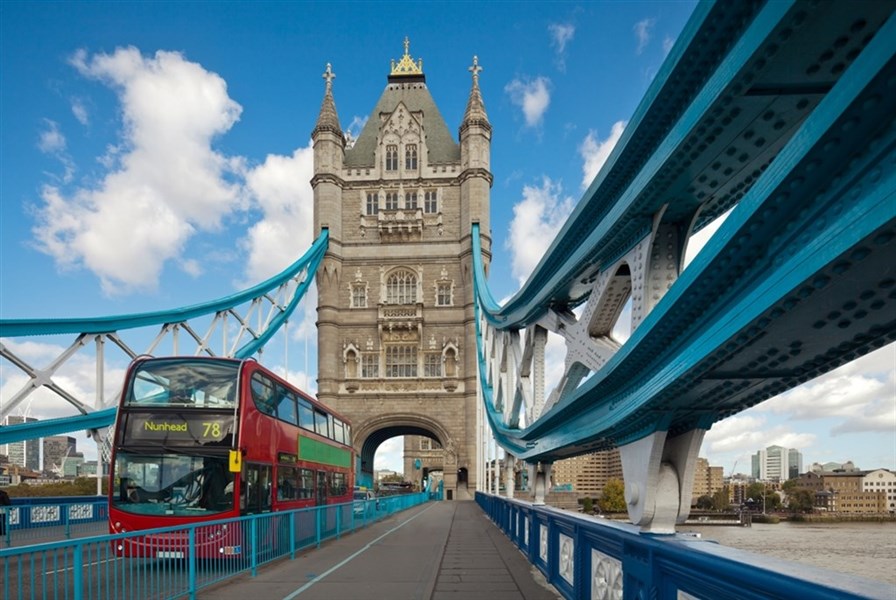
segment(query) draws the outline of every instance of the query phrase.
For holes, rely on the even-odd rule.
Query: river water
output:
[[[752,527],[722,526],[679,526],[678,532],[698,532],[703,539],[716,541],[723,545],[760,554],[778,557],[791,561],[880,581],[896,585],[896,523],[792,523],[783,521],[777,524],[766,524],[754,523]]]

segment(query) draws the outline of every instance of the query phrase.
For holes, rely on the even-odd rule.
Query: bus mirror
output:
[[[241,454],[240,450],[230,450],[229,455],[229,472],[237,473],[241,471]]]

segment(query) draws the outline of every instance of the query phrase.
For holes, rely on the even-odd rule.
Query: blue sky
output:
[[[484,68],[479,80],[492,128],[492,230],[495,253],[490,284],[495,297],[509,297],[525,279],[615,143],[693,9],[693,2],[477,3],[2,2],[0,12],[0,318],[110,315],[171,308],[220,297],[279,272],[311,244],[310,137],[323,95],[322,73],[329,62],[336,74],[334,93],[342,128],[357,134],[386,84],[390,60],[402,57],[404,36],[409,36],[411,57],[422,59],[430,90],[450,130],[456,132],[468,97],[473,54]],[[713,427],[700,452],[714,464],[747,472],[750,454],[773,443],[802,450],[806,463],[852,460],[862,468],[896,468],[896,353],[893,346]],[[400,468],[400,447],[390,440],[378,452],[377,467]],[[5,364],[1,394],[8,399],[12,387]],[[29,408],[35,417],[52,414],[38,401]]]

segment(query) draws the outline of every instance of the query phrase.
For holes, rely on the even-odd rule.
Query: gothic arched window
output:
[[[409,144],[405,146],[405,170],[417,170],[417,148],[416,144]]]
[[[399,270],[392,273],[387,277],[386,284],[386,300],[388,304],[413,304],[417,302],[417,278],[415,273],[407,270]]]
[[[386,145],[386,171],[398,171],[398,149],[397,145]]]
[[[396,191],[386,192],[385,199],[385,209],[388,211],[394,210],[398,210],[399,206],[399,193]]]

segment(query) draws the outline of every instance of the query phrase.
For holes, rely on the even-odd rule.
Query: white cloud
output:
[[[64,183],[71,182],[75,172],[75,166],[70,156],[66,151],[67,141],[63,133],[60,131],[58,123],[49,119],[44,119],[45,129],[39,134],[38,143],[38,148],[44,153],[52,156],[59,160],[63,167],[63,173],[57,179]]]
[[[352,147],[366,124],[369,117],[367,116],[362,117],[354,116],[351,122],[345,129],[345,133],[347,140],[347,146]]]
[[[711,463],[731,465],[736,458],[741,472],[750,470],[750,456],[760,449],[774,444],[803,451],[805,463],[853,459],[868,468],[878,466],[893,467],[892,437],[896,427],[896,344],[891,344],[801,386],[736,415],[714,424],[705,437],[701,454],[709,456]]]
[[[662,46],[664,54],[668,54],[671,50],[674,45],[674,39],[670,36],[666,36],[663,41]]]
[[[582,189],[587,188],[594,179],[618,142],[626,125],[626,121],[617,121],[611,128],[609,136],[603,140],[597,139],[595,131],[589,131],[579,148],[579,152],[583,159],[583,169]]]
[[[73,99],[71,107],[72,112],[76,119],[83,125],[87,125],[89,122],[89,115],[86,107],[83,102],[79,99]]]
[[[40,134],[38,144],[39,149],[45,153],[56,153],[62,151],[66,148],[66,139],[59,129],[58,123],[48,119],[44,119],[46,127]]]
[[[540,124],[550,103],[550,79],[540,76],[533,80],[516,78],[505,86],[505,92],[509,94],[512,102],[523,110],[526,126],[534,127]]]
[[[217,230],[223,218],[241,203],[241,189],[227,179],[240,170],[239,161],[222,156],[211,148],[212,139],[229,130],[238,119],[242,107],[228,97],[224,80],[175,52],[158,51],[153,57],[143,57],[136,48],[119,48],[112,54],[89,55],[79,50],[70,63],[84,76],[101,81],[118,92],[123,114],[122,140],[104,160],[111,171],[93,187],[67,191],[51,184],[44,187],[34,232],[39,248],[53,257],[61,268],[85,267],[99,276],[105,293],[118,293],[155,288],[165,262],[179,258],[188,240],[198,230]]]
[[[250,171],[246,177],[246,188],[265,214],[263,218],[250,227],[246,237],[241,241],[241,245],[247,252],[248,258],[242,287],[257,283],[279,273],[302,256],[309,248],[313,240],[313,192],[310,182],[313,172],[313,146],[309,143],[307,147],[296,149],[292,156],[268,155],[264,163]],[[296,311],[290,322],[290,337],[298,340],[316,337],[316,288],[312,285],[306,293],[303,303]]]
[[[703,443],[703,449],[711,453],[724,453],[739,452],[745,455],[754,453],[758,450],[773,445],[779,445],[784,447],[802,449],[813,445],[816,439],[815,434],[794,432],[789,428],[782,425],[771,425],[764,417],[753,415],[736,415],[718,422],[706,433]]]
[[[566,44],[573,39],[575,31],[575,26],[571,24],[550,24],[548,28],[552,39],[552,46],[556,48],[557,53],[562,54],[565,50]]]
[[[404,464],[403,460],[404,454],[404,437],[398,436],[384,441],[376,450],[374,461],[374,470],[392,470],[402,474],[404,468]]]
[[[506,247],[511,251],[512,273],[522,285],[541,259],[573,208],[573,200],[570,196],[563,197],[562,185],[554,183],[545,176],[540,187],[523,186],[523,199],[513,206],[514,216],[510,224]]]
[[[651,18],[646,18],[636,23],[633,27],[637,42],[636,54],[641,54],[651,39],[652,30],[655,24],[655,19]]]
[[[249,255],[246,270],[246,284],[257,283],[280,272],[299,258],[306,252],[312,241],[313,203],[313,192],[310,182],[313,175],[313,148],[310,143],[307,147],[296,149],[291,156],[268,155],[263,163],[246,174],[246,188],[263,212],[265,216],[250,228],[244,243]]]
[[[831,431],[832,435],[860,432],[893,432],[896,426],[896,345],[891,344],[763,403],[756,409],[784,416],[791,420],[808,421],[835,417],[837,424]]]
[[[547,26],[551,37],[551,44],[555,51],[555,56],[558,68],[561,72],[565,72],[565,53],[566,45],[573,39],[575,31],[575,26],[571,24],[559,24],[554,23]]]

